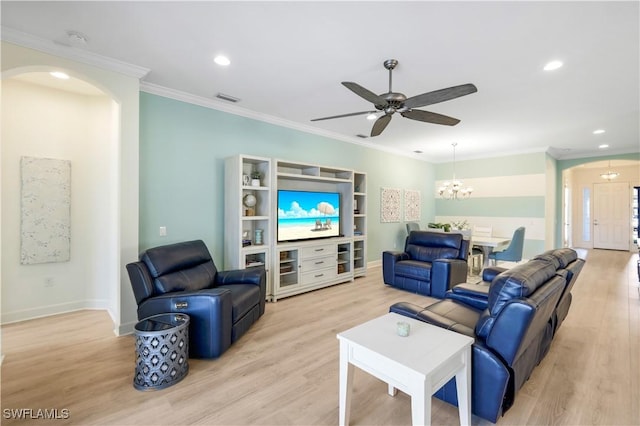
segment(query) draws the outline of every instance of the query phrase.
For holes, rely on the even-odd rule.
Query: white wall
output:
[[[79,309],[85,307],[108,308],[109,279],[113,282],[113,274],[106,270],[111,257],[107,244],[102,244],[101,230],[108,231],[113,227],[108,217],[113,183],[109,178],[109,164],[113,162],[111,118],[111,101],[108,97],[80,95],[9,79],[2,84],[2,180],[3,276],[2,323]],[[23,156],[63,159],[71,161],[71,232],[71,258],[69,262],[20,265],[20,158]]]
[[[100,88],[112,101],[109,106],[95,107],[99,109],[109,109],[110,122],[104,125],[117,129],[111,134],[110,153],[116,159],[108,164],[99,164],[107,168],[105,180],[109,182],[110,191],[106,194],[99,194],[100,190],[91,192],[90,196],[99,197],[103,195],[111,200],[106,210],[93,213],[107,216],[110,224],[108,228],[88,227],[85,231],[92,234],[95,252],[92,258],[100,261],[85,266],[90,280],[102,275],[107,289],[94,287],[86,296],[87,300],[107,298],[107,304],[114,321],[114,333],[120,334],[131,330],[136,321],[136,306],[125,267],[126,263],[136,259],[138,255],[139,120],[139,79],[148,71],[118,63],[110,63],[107,58],[83,57],[73,50],[59,45],[33,42],[34,48],[27,48],[11,43],[2,42],[2,72],[3,84],[10,77],[24,72],[60,70]],[[7,238],[6,233],[10,230],[2,223],[2,292],[5,292],[5,257],[6,249],[16,242]],[[12,207],[3,199],[2,210]],[[3,306],[8,295],[4,294],[2,298]],[[44,52],[55,51],[56,55]],[[102,260],[99,253],[105,254]],[[3,129],[6,122],[3,117]],[[36,121],[32,126],[39,126]]]

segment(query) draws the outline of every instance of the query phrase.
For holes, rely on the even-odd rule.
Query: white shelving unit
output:
[[[225,169],[225,268],[238,268],[265,265],[268,277],[267,298],[274,301],[281,298],[348,281],[366,274],[366,174],[347,169],[243,155],[226,159]],[[285,242],[277,242],[277,199],[278,189],[340,193],[340,236],[320,239]],[[259,187],[243,181],[243,175],[249,176],[256,170],[262,175]],[[256,198],[256,205],[250,208],[243,203],[247,196]],[[256,244],[256,230],[262,230],[262,244]],[[243,244],[243,240],[252,240],[250,245]]]
[[[241,155],[229,158],[225,162],[225,269],[240,269],[253,266],[264,266],[267,271],[267,293],[270,294],[271,278],[269,271],[272,261],[270,255],[270,242],[273,238],[273,230],[271,184],[271,159]],[[250,175],[256,172],[260,174],[259,184],[254,186]],[[253,200],[255,200],[255,206],[246,206]]]
[[[366,261],[367,257],[366,248],[367,216],[367,200],[366,173],[354,172],[354,190],[353,221],[353,272],[356,277],[361,276],[366,274]]]

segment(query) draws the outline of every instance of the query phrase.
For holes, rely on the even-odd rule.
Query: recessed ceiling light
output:
[[[607,144],[602,144],[597,147],[600,149],[605,149],[609,147],[609,145]]]
[[[605,133],[605,130],[603,129],[598,129],[593,131],[593,134],[598,135],[596,134],[601,134]]]
[[[561,61],[555,60],[548,63],[544,66],[544,70],[547,71],[557,70],[558,69],[563,66],[563,63]]]
[[[65,80],[70,78],[69,75],[63,72],[57,71],[52,71],[54,72],[50,72],[50,75],[56,78]]]
[[[414,150],[413,152],[417,154],[421,154],[424,152],[420,150]]]
[[[221,55],[219,55],[214,58],[214,62],[219,65],[223,66],[227,66],[230,65],[230,59],[225,56]]]
[[[367,120],[375,120],[377,117],[378,116],[374,113],[371,113],[366,116]]]

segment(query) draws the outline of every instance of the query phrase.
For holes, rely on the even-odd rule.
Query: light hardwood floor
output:
[[[384,286],[380,268],[371,268],[365,277],[352,282],[267,304],[266,314],[218,360],[190,360],[190,372],[183,381],[162,391],[140,392],[132,387],[135,355],[132,336],[113,337],[109,316],[104,311],[83,311],[2,326],[4,359],[1,380],[3,424],[147,425],[330,425],[338,422],[338,343],[336,333],[385,313],[393,302],[406,301],[427,305],[430,299]],[[498,421],[499,425],[640,425],[640,348],[638,280],[635,268],[636,255],[623,252],[593,250],[573,291],[574,299],[568,316],[555,339],[549,353],[517,396],[514,406]],[[356,368],[351,413],[351,425],[410,425],[410,398],[401,392],[394,398],[388,396],[385,384]],[[20,421],[5,418],[6,409],[69,409],[69,419],[52,421]],[[433,398],[432,424],[459,424],[457,409]],[[473,424],[488,424],[484,420],[474,417]]]

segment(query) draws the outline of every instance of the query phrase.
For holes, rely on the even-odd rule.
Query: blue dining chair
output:
[[[495,265],[497,261],[507,261],[518,262],[522,260],[525,231],[525,227],[520,227],[515,230],[512,238],[509,244],[501,247],[499,246],[493,249],[493,250],[488,257],[492,260],[494,265]]]
[[[418,223],[414,222],[407,222],[406,224],[407,234],[409,234],[414,230],[420,230],[420,227]]]

